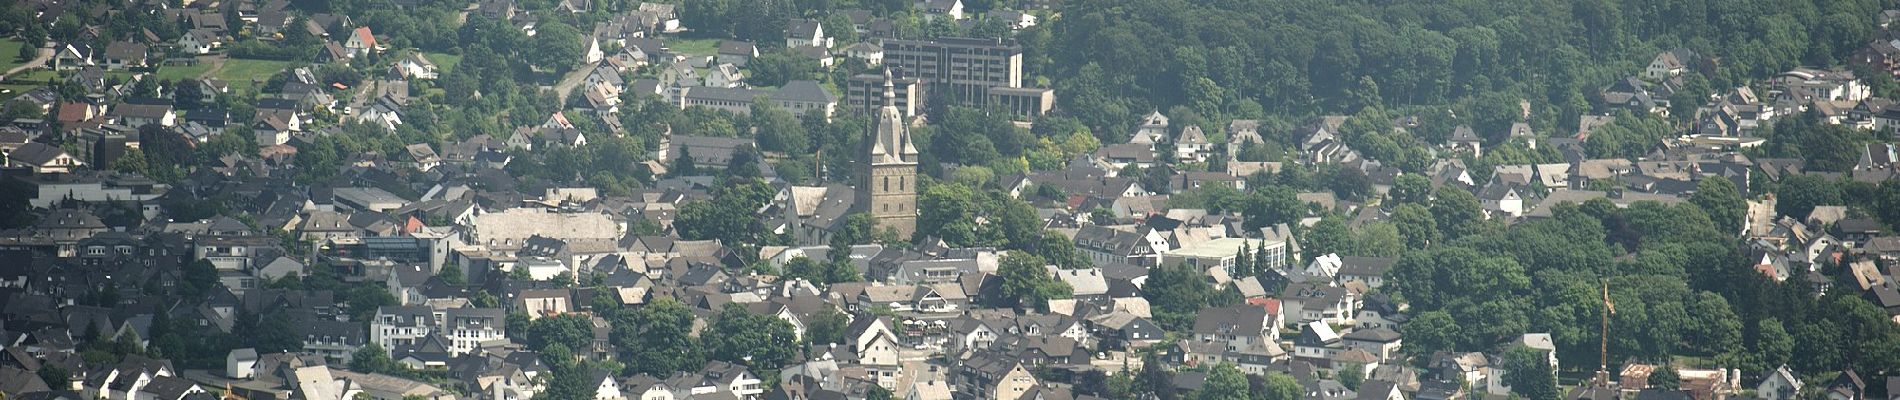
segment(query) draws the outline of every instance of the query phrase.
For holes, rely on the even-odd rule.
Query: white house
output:
[[[744,86],[744,77],[739,68],[731,64],[720,64],[710,70],[705,78],[705,87],[735,88]]]
[[[595,371],[591,381],[594,381],[596,386],[594,400],[621,400],[624,398],[619,385],[611,374],[606,373],[606,371]]]
[[[947,17],[953,20],[961,20],[965,18],[963,3],[959,0],[922,0],[914,4],[914,9],[922,13],[928,21],[940,17]]]
[[[786,31],[786,47],[793,49],[804,47],[814,47],[831,48],[833,39],[827,37],[824,32],[822,23],[816,20],[808,19],[796,19],[789,22]]]
[[[1206,136],[1200,127],[1190,125],[1184,129],[1175,142],[1177,160],[1183,161],[1206,162],[1208,157],[1212,154],[1213,144]]]
[[[606,56],[597,37],[589,36],[587,42],[587,46],[583,54],[582,64],[592,64],[600,62]]]
[[[1512,185],[1506,184],[1491,184],[1480,190],[1478,197],[1483,201],[1484,209],[1493,217],[1518,217],[1523,215],[1525,211],[1524,200],[1521,193]]]
[[[29,168],[36,173],[63,173],[68,172],[84,164],[60,148],[55,146],[37,142],[30,142],[8,153],[6,161],[7,166]]]
[[[258,360],[258,356],[254,348],[243,348],[230,351],[227,355],[225,376],[234,379],[247,379],[255,376],[255,366]]]
[[[858,43],[845,48],[846,57],[861,60],[868,66],[875,66],[883,64],[884,52],[882,47],[871,43]]]
[[[1665,51],[1658,54],[1646,68],[1643,73],[1644,80],[1658,81],[1679,75],[1686,70],[1686,64],[1672,51]]]
[[[370,28],[365,26],[356,28],[346,40],[342,46],[348,50],[351,58],[364,56],[369,53],[377,50],[377,43]]]
[[[192,29],[180,37],[177,41],[178,48],[189,54],[209,54],[215,49],[222,47],[222,42],[216,32],[208,29]]]
[[[1314,321],[1302,325],[1301,332],[1294,342],[1296,357],[1304,359],[1328,359],[1342,350],[1342,337],[1327,324],[1319,321]]]
[[[439,76],[437,70],[437,65],[425,58],[421,53],[417,52],[399,61],[397,65],[402,75],[415,79],[433,80]]]
[[[1787,365],[1781,365],[1778,369],[1769,374],[1756,388],[1757,398],[1767,400],[1793,400],[1804,386],[1803,382],[1795,375]]]

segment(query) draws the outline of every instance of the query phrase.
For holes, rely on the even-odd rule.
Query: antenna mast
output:
[[[1609,322],[1608,317],[1614,313],[1614,305],[1610,298],[1608,281],[1606,279],[1601,282],[1602,292],[1602,303],[1605,307],[1600,314],[1602,318],[1600,350],[1600,365],[1596,375],[1597,385],[1604,387],[1608,387],[1610,380],[1610,376],[1607,370],[1607,348],[1608,328]]]

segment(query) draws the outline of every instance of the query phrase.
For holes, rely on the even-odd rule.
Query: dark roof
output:
[[[818,36],[823,26],[817,21],[809,19],[796,19],[790,21],[787,30],[787,36],[793,38],[812,38]]]
[[[822,88],[816,81],[806,80],[797,80],[789,82],[771,95],[772,99],[777,100],[811,102],[822,102],[829,103],[838,101],[829,91]]]
[[[107,46],[105,54],[108,59],[143,59],[147,53],[147,47],[139,44],[122,41],[115,41]]]
[[[159,376],[151,379],[141,391],[147,393],[156,394],[158,398],[171,399],[181,398],[186,392],[198,386],[195,383],[187,379],[170,376]]]
[[[1193,332],[1202,335],[1237,335],[1241,336],[1258,335],[1264,331],[1264,326],[1267,315],[1263,308],[1243,305],[1238,306],[1203,309],[1198,313],[1194,323]]]
[[[692,87],[685,91],[685,97],[701,99],[707,99],[732,102],[737,102],[750,103],[754,98],[764,94],[757,90],[748,88],[699,87]]]
[[[1396,262],[1397,258],[1375,257],[1341,256],[1342,264],[1339,271],[1340,275],[1367,276],[1381,276],[1391,269]]]
[[[10,153],[8,158],[16,161],[33,165],[43,165],[52,161],[60,155],[65,154],[63,150],[57,147],[38,142],[30,142],[14,150]]]
[[[1881,229],[1881,224],[1875,220],[1866,218],[1856,218],[1852,219],[1843,219],[1836,222],[1836,230],[1845,233],[1878,233]]]
[[[1390,329],[1381,327],[1374,329],[1364,329],[1356,330],[1343,336],[1344,339],[1349,340],[1373,342],[1390,342],[1398,340],[1402,337],[1399,333]]]
[[[115,107],[110,114],[121,117],[146,118],[154,119],[161,118],[172,111],[172,106],[169,104],[137,104],[128,102]]]

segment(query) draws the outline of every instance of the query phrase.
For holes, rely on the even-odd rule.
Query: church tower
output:
[[[916,229],[917,215],[916,179],[918,162],[918,153],[901,112],[896,107],[894,83],[889,69],[884,70],[884,104],[879,111],[873,137],[869,147],[867,172],[858,187],[860,206],[875,219],[877,231],[882,232],[887,228],[893,229],[903,238],[910,238]]]

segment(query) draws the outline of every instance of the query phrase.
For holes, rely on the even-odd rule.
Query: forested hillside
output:
[[[1061,17],[1048,31],[1025,34],[1030,73],[1049,77],[1062,94],[1060,106],[1094,128],[1119,132],[1148,110],[1183,106],[1209,120],[1353,113],[1364,107],[1452,106],[1476,122],[1480,132],[1503,130],[1504,118],[1483,119],[1500,112],[1513,112],[1519,99],[1532,101],[1534,126],[1543,132],[1573,130],[1577,116],[1590,110],[1587,95],[1640,68],[1661,50],[1692,48],[1717,65],[1705,89],[1731,87],[1800,65],[1835,65],[1872,36],[1880,1],[1641,0],[1420,1],[1228,0],[1216,1],[1166,0],[1147,1],[1077,0],[1065,2]]]

